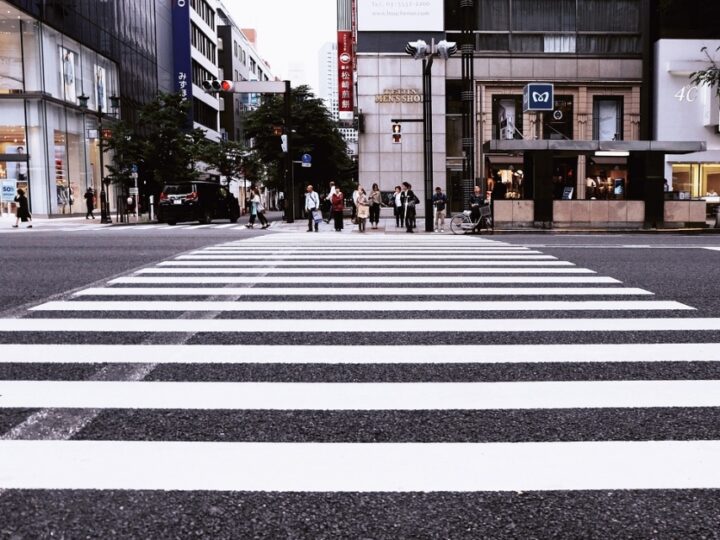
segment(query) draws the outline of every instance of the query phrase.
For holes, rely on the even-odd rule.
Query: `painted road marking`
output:
[[[206,364],[420,364],[503,364],[566,363],[693,362],[720,362],[720,343],[646,343],[642,344],[500,345],[406,345],[401,346],[365,345],[361,347],[337,345],[152,345],[4,344],[0,363],[39,363],[63,364],[86,363],[94,364],[109,363]]]
[[[628,301],[624,300],[602,301],[407,301],[380,301],[376,300],[358,301],[347,301],[158,301],[51,301],[29,309],[32,311],[98,311],[103,312],[116,311],[167,312],[244,312],[263,311],[276,312],[299,311],[309,312],[382,312],[415,311],[451,312],[480,311],[625,311],[690,310],[695,308],[673,301]]]
[[[720,452],[720,441],[645,441],[502,443],[249,443],[206,442],[0,440],[0,489],[97,489],[316,492],[430,492],[656,489],[720,489],[720,468],[717,463]]]
[[[76,292],[72,296],[281,296],[365,296],[369,294],[380,297],[397,296],[560,296],[581,296],[585,295],[604,296],[616,296],[653,295],[654,293],[640,288],[622,287],[535,287],[522,288],[518,287],[494,288],[486,287],[464,288],[438,288],[362,287],[344,288],[325,287],[289,288],[231,287],[223,288],[213,287],[179,288],[155,287],[141,288],[95,287]]]
[[[6,332],[137,332],[146,334],[161,333],[273,332],[290,333],[339,332],[385,332],[394,334],[415,332],[452,333],[462,332],[475,334],[486,333],[508,334],[530,332],[667,332],[720,331],[720,318],[633,318],[547,319],[424,319],[420,321],[413,319],[210,319],[63,319],[34,319],[0,319],[0,327]]]
[[[444,284],[507,284],[516,283],[549,284],[616,284],[621,282],[617,279],[603,276],[447,276],[436,276],[276,276],[133,276],[116,278],[109,281],[109,284],[262,284],[322,284],[328,286],[329,283],[336,284],[421,284],[435,285]]]

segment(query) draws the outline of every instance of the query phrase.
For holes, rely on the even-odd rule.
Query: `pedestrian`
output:
[[[476,185],[475,184],[473,193],[470,195],[469,200],[471,215],[470,215],[472,222],[478,224],[473,228],[473,232],[478,232],[479,227],[480,225],[479,221],[480,217],[480,208],[484,203],[480,186]]]
[[[87,211],[86,215],[86,219],[96,219],[94,215],[95,199],[95,195],[94,191],[92,187],[88,187],[84,195]]]
[[[402,190],[400,186],[395,186],[395,191],[392,196],[392,200],[394,212],[396,223],[396,228],[400,227],[404,227],[404,215],[402,197]]]
[[[359,184],[355,184],[355,188],[353,192],[352,191],[352,196],[351,219],[355,219],[357,215],[357,200],[359,193]]]
[[[17,194],[13,201],[17,203],[16,218],[16,223],[11,227],[18,228],[20,221],[25,222],[30,222],[27,228],[32,228],[32,219],[31,215],[29,211],[29,203],[24,191],[22,188],[17,190]]]
[[[356,204],[357,208],[357,217],[356,215],[357,223],[359,228],[359,232],[365,232],[366,221],[369,216],[370,212],[370,202],[364,188],[358,186],[358,195]]]
[[[330,181],[327,195],[323,199],[321,203],[321,207],[323,215],[323,220],[328,224],[332,216],[332,198],[337,188],[334,181]]]
[[[382,195],[379,188],[378,184],[374,183],[372,186],[372,189],[368,199],[370,204],[369,211],[369,220],[373,229],[377,229],[379,224],[380,209],[382,202]]]
[[[247,227],[253,229],[256,217],[262,225],[261,229],[265,229],[269,227],[268,221],[264,214],[265,208],[262,202],[258,187],[252,187],[250,194],[250,220]]]
[[[313,230],[318,233],[319,221],[315,219],[316,215],[319,210],[319,199],[318,194],[314,191],[313,186],[309,184],[306,189],[305,200],[305,209],[308,219],[308,227],[307,232],[312,232]]]
[[[435,193],[432,197],[432,202],[435,214],[435,232],[444,232],[444,225],[446,214],[447,196],[442,192],[442,188],[438,186],[435,189]]]
[[[332,195],[332,215],[333,215],[335,231],[340,232],[343,228],[344,196],[342,192],[337,188]]]
[[[416,206],[419,202],[419,200],[412,190],[412,186],[407,182],[403,182],[402,184],[404,188],[404,198],[403,202],[404,210],[404,216],[407,233],[414,233],[414,229],[416,226]]]

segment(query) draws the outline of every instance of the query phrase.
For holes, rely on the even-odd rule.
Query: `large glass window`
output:
[[[492,100],[493,130],[493,139],[508,140],[523,138],[522,96],[493,96]]]
[[[593,139],[606,141],[613,140],[623,140],[623,97],[595,96],[593,102]]]
[[[22,48],[21,44],[20,21],[6,18],[0,15],[0,93],[9,93],[23,90]]]

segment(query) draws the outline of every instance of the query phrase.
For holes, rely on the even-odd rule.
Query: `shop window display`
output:
[[[621,200],[626,198],[627,180],[627,167],[626,160],[619,159],[613,162],[607,161],[603,161],[599,158],[590,158],[588,161],[585,183],[585,195],[586,199],[611,200]]]

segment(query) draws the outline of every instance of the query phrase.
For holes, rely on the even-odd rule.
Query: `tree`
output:
[[[720,67],[717,62],[708,51],[707,47],[702,47],[701,51],[706,55],[709,63],[709,67],[703,70],[696,71],[690,75],[691,82],[696,85],[708,85],[712,88],[715,88],[716,95],[720,97]],[[715,52],[720,51],[720,47],[717,48]]]
[[[299,161],[304,153],[312,155],[312,168],[302,170],[296,169],[297,186],[306,181],[313,183],[318,191],[325,191],[330,180],[343,181],[351,165],[346,149],[346,145],[322,100],[315,97],[307,86],[302,85],[291,90],[291,156],[293,161]],[[261,161],[267,165],[269,174],[268,185],[284,190],[284,157],[279,136],[273,133],[273,126],[282,126],[284,122],[284,97],[276,95],[265,99],[261,106],[247,115],[245,126],[246,136],[256,139],[253,151]]]
[[[264,183],[265,177],[265,171],[264,167],[255,154],[241,142],[224,140],[218,143],[206,140],[202,145],[201,158],[207,165],[209,169],[214,169],[226,178],[237,177],[243,177],[253,183]]]
[[[189,104],[178,94],[161,94],[141,108],[138,126],[130,125],[122,121],[115,123],[112,129],[112,135],[104,144],[107,150],[112,150],[114,154],[112,164],[108,167],[111,173],[108,180],[125,186],[130,180],[130,166],[137,163],[141,176],[150,186],[150,193],[160,191],[166,182],[194,180],[198,174],[195,165],[201,154],[201,150],[205,140],[205,130],[189,128],[188,110]]]

